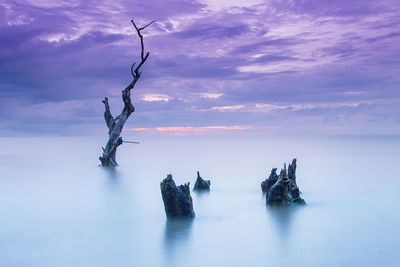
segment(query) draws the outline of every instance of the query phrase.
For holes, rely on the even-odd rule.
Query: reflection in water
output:
[[[186,251],[189,244],[192,229],[193,219],[167,219],[165,224],[164,245],[165,253],[168,259],[173,259],[182,255],[175,255],[175,251]]]
[[[119,171],[118,173],[117,168],[113,167],[101,167],[102,171],[103,169],[107,175],[110,179],[117,179],[119,176]]]
[[[297,206],[280,207],[272,206],[267,206],[267,211],[270,215],[279,232],[280,237],[282,238],[286,238],[289,236],[295,214],[303,207]]]
[[[193,191],[195,195],[199,198],[204,197],[202,196],[206,196],[210,194],[210,190],[195,190]]]
[[[120,181],[119,176],[120,178],[120,174],[117,169],[118,168],[108,167],[100,167],[105,174],[105,176],[109,179],[107,179],[110,185],[110,186],[114,186],[118,184],[119,184]]]
[[[282,207],[276,206],[267,206],[267,211],[271,218],[273,223],[277,230],[277,236],[278,236],[276,245],[278,249],[280,255],[279,257],[283,259],[287,259],[288,255],[292,255],[294,250],[292,236],[293,236],[292,229],[295,231],[299,228],[296,227],[296,213],[303,207],[295,206]]]
[[[266,202],[266,193],[263,192],[260,194],[262,199],[263,199],[264,202]]]

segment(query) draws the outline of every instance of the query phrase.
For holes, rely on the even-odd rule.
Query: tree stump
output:
[[[194,188],[193,190],[202,191],[209,191],[210,189],[210,180],[204,180],[200,175],[198,170],[197,172],[197,179],[195,183]]]
[[[174,181],[171,174],[168,174],[166,178],[160,183],[161,192],[165,210],[167,218],[195,218],[195,213],[193,209],[193,202],[190,194],[190,190],[189,183],[183,185],[177,186]]]
[[[305,201],[300,196],[301,193],[297,185],[296,180],[296,166],[297,160],[293,159],[292,163],[288,165],[288,169],[286,169],[286,164],[284,164],[284,169],[281,169],[279,176],[276,173],[277,168],[272,168],[270,176],[266,180],[261,183],[262,192],[266,193],[266,204],[276,206],[287,206],[292,204],[296,204],[305,205]]]

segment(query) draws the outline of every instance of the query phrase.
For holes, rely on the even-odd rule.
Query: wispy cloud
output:
[[[167,95],[163,94],[144,94],[142,98],[143,101],[151,102],[156,101],[167,101],[171,98]]]
[[[202,125],[247,125],[258,127],[272,123],[282,129],[291,125],[300,125],[315,129],[332,128],[345,131],[376,131],[376,120],[384,124],[378,131],[400,132],[400,115],[398,107],[400,100],[400,57],[399,50],[400,2],[393,0],[383,1],[343,0],[295,1],[290,0],[268,1],[255,0],[247,1],[186,0],[110,1],[26,1],[0,2],[0,38],[7,41],[0,42],[0,132],[51,132],[63,134],[66,125],[77,125],[86,130],[94,125],[103,128],[101,99],[109,95],[113,112],[118,112],[121,107],[120,92],[130,81],[129,67],[133,61],[138,59],[139,43],[130,23],[132,17],[141,25],[153,19],[158,21],[145,31],[145,47],[151,54],[133,96],[136,112],[132,123],[138,128],[171,127],[175,125],[196,128],[186,131],[192,134]]]

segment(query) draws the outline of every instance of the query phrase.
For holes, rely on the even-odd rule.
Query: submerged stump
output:
[[[286,169],[286,164],[284,164],[284,169],[281,169],[279,176],[276,173],[277,168],[272,168],[270,176],[266,180],[261,183],[262,192],[266,193],[266,205],[283,206],[287,206],[293,204],[298,204],[302,205],[306,204],[304,200],[300,196],[301,193],[297,185],[296,180],[296,166],[297,160],[293,159],[292,163],[288,165],[288,169]]]
[[[189,183],[183,185],[177,186],[174,181],[171,174],[168,174],[166,178],[160,183],[162,197],[164,204],[165,211],[168,218],[195,218],[195,213],[193,209],[193,204],[192,199],[190,193]]]
[[[278,175],[276,174],[277,168],[273,168],[269,176],[266,180],[261,183],[261,188],[263,193],[266,193],[269,189],[270,188],[275,184],[278,179]]]
[[[206,191],[206,190],[209,191],[210,189],[210,180],[204,180],[200,175],[198,170],[197,173],[197,179],[194,185],[194,189],[192,190],[203,191],[203,190]]]

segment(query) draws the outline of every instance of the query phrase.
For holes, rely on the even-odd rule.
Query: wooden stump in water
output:
[[[210,180],[204,180],[200,175],[198,170],[197,172],[197,178],[194,187],[193,191],[194,190],[201,191],[206,190],[210,191]]]
[[[272,168],[270,176],[266,180],[261,183],[262,192],[266,193],[266,205],[283,206],[287,206],[292,204],[296,204],[305,205],[305,201],[300,196],[301,193],[297,185],[296,180],[296,166],[297,160],[293,159],[292,163],[288,167],[288,171],[286,168],[286,164],[284,164],[284,169],[281,169],[279,176],[276,173],[277,168]]]
[[[160,183],[161,192],[165,210],[166,214],[168,218],[195,218],[195,213],[193,209],[193,204],[192,199],[190,193],[189,183],[183,185],[177,186],[174,181],[171,174],[168,174],[166,178]]]

